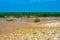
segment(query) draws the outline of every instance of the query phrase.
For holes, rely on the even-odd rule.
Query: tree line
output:
[[[26,16],[28,17],[32,16],[43,17],[60,17],[60,12],[0,12],[0,17],[9,16],[19,17]]]

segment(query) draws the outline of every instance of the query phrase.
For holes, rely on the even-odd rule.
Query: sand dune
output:
[[[60,35],[60,26],[58,26],[60,24],[60,21],[57,20],[50,20],[50,19],[49,20],[45,20],[45,21],[44,20],[37,23],[36,23],[32,21],[33,19],[30,20],[29,18],[28,20],[26,19],[24,20],[22,19],[22,20],[17,20],[17,21],[8,22],[4,20],[0,20],[0,40],[60,40],[60,38],[59,38],[60,36],[59,36]],[[48,23],[49,25],[47,25]],[[54,25],[54,24],[56,24]],[[56,25],[56,26],[55,26]]]

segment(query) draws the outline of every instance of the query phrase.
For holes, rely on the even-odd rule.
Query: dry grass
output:
[[[50,39],[50,40],[54,40],[56,36],[57,35],[57,40],[60,40],[59,38],[60,37],[59,35],[60,35],[60,31],[59,31],[60,29],[57,28],[42,28],[42,27],[41,28],[25,28],[25,29],[20,29],[20,30],[17,30],[11,33],[5,34],[5,35],[0,35],[0,40],[49,40]],[[57,34],[58,34],[58,35]]]
[[[28,20],[30,21],[24,20],[19,21],[7,22],[3,20],[1,20],[0,23],[0,40],[56,40],[53,38],[55,38],[57,34],[60,35],[60,27],[45,27],[44,24],[48,23],[49,21],[49,23],[53,22],[57,22],[57,20],[48,20],[42,21],[38,23],[33,23],[35,22]],[[60,36],[57,36],[58,38],[55,39],[59,40],[60,40],[60,39],[57,39],[60,38]],[[33,19],[32,18],[32,20],[33,20]]]

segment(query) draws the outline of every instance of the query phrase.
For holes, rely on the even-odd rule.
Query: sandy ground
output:
[[[36,23],[32,20],[34,20],[34,18],[29,18],[17,19],[14,21],[9,22],[4,19],[5,18],[0,18],[0,40],[60,40],[60,19],[58,18],[53,18],[49,17],[51,18],[45,18],[47,17],[43,18],[44,17],[40,18],[42,20],[40,22]]]
[[[50,23],[53,22],[58,22],[58,20],[51,18],[53,19],[49,18],[51,19],[47,19],[41,18],[42,21],[38,23],[35,23],[33,22],[34,18],[27,18],[29,19],[25,18],[23,19],[11,22],[7,22],[3,19],[0,19],[0,32],[1,34],[5,34],[10,32],[14,32],[14,31],[26,28],[33,28],[40,27],[44,27],[44,24],[46,24],[50,22]]]

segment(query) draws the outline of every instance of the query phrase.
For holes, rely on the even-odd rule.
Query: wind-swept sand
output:
[[[44,27],[48,27],[49,25],[46,25],[50,23],[50,27],[51,26],[55,26],[53,25],[51,25],[51,23],[58,22],[60,21],[56,20],[45,20],[44,22],[44,20],[40,22],[36,23],[31,20],[35,20],[33,19],[24,19],[11,22],[5,21],[5,18],[4,20],[0,20],[0,33],[3,33],[1,34],[5,33],[12,32],[16,30],[27,28],[31,28]],[[55,24],[56,26],[56,23]]]
[[[60,33],[60,26],[53,27],[55,26],[53,25],[51,23],[55,23],[56,26],[56,23],[60,23],[59,22],[58,20],[47,20],[36,23],[33,23],[35,22],[28,20],[30,21],[26,20],[19,20],[21,21],[17,20],[19,21],[7,22],[3,20],[1,20],[0,23],[0,40],[60,40],[60,35],[59,37]],[[48,24],[49,24],[50,22],[50,26],[47,25]],[[50,28],[51,25],[53,26],[51,27]]]

